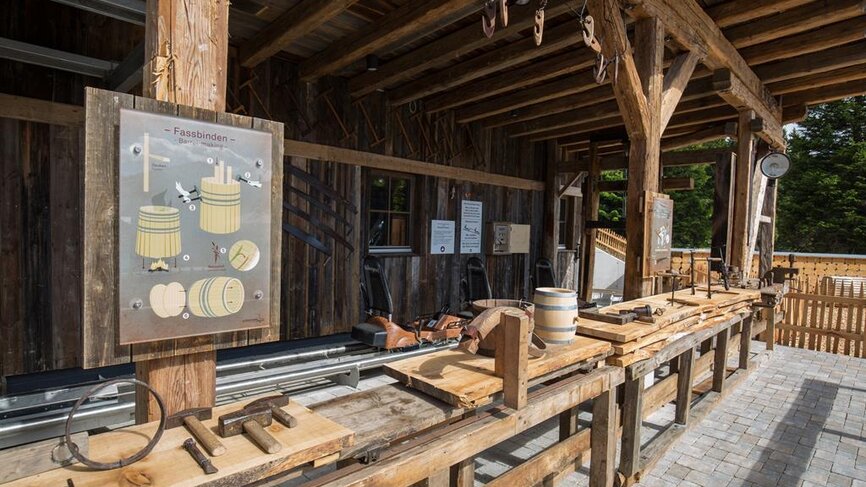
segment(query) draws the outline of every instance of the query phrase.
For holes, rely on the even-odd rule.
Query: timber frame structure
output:
[[[866,93],[866,0],[550,0],[543,3],[545,26],[540,44],[534,37],[537,2],[510,8],[510,21],[487,38],[479,25],[483,0],[110,0],[9,0],[0,15],[0,254],[10,263],[0,273],[0,343],[15,344],[0,354],[0,393],[5,391],[7,377],[77,367],[85,369],[135,363],[136,375],[167,391],[180,379],[187,387],[168,398],[171,410],[214,405],[217,351],[347,332],[362,319],[361,261],[372,250],[371,197],[374,177],[404,177],[413,191],[403,206],[405,238],[382,255],[393,288],[397,322],[463,302],[460,275],[469,255],[435,255],[429,251],[432,220],[461,220],[460,201],[483,201],[485,220],[531,225],[529,253],[485,256],[495,296],[527,299],[533,286],[528,268],[540,258],[550,259],[562,285],[591,297],[600,191],[626,191],[625,299],[654,294],[656,278],[647,269],[649,226],[645,202],[664,190],[690,188],[690,182],[663,177],[666,166],[713,163],[716,183],[712,246],[725,249],[727,261],[748,278],[754,250],[772,256],[776,187],[755,165],[766,152],[785,150],[784,125],[803,119],[811,105]],[[86,87],[118,92],[230,120],[236,114],[283,124],[283,225],[327,243],[317,249],[288,234],[277,240],[281,254],[279,320],[268,333],[234,333],[124,347],[90,335],[81,295],[90,275],[104,271],[86,244],[112,228],[90,222],[113,215],[113,203],[95,207],[82,197],[84,189],[100,185],[98,175],[84,169],[84,128],[94,117],[84,111]],[[607,76],[599,76],[599,56],[584,43],[580,20],[592,15]],[[736,142],[726,149],[679,152],[679,148],[725,138]],[[601,182],[602,171],[626,168],[627,181]],[[138,419],[154,418],[153,404],[141,403]],[[103,282],[114,281],[109,268]]]

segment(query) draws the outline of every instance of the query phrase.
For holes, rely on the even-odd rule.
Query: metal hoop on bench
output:
[[[160,395],[148,384],[136,379],[115,379],[95,386],[88,390],[73,406],[66,421],[64,441],[71,455],[83,464],[96,470],[109,470],[123,467],[134,463],[142,459],[150,453],[159,441],[165,429],[166,415],[166,410],[164,402]],[[96,462],[82,454],[71,438],[72,423],[75,415],[81,405],[96,393],[110,386],[122,383],[129,383],[147,389],[155,398],[160,410],[160,420],[155,434],[144,448],[132,456],[109,463]]]

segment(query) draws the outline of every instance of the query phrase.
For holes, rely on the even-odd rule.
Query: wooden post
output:
[[[601,159],[598,153],[598,142],[590,142],[589,151],[589,169],[586,181],[586,192],[584,196],[584,221],[598,221],[600,201],[599,184],[601,176]],[[583,300],[588,302],[592,300],[597,230],[593,229],[586,229],[583,247],[583,278],[581,290],[581,296]]]
[[[529,327],[528,320],[525,314],[513,312],[504,312],[500,324],[501,329],[496,335],[495,370],[502,370],[504,403],[507,408],[520,409],[526,406],[528,377],[527,372],[528,359]]]
[[[661,120],[661,98],[663,83],[664,28],[659,18],[643,18],[637,20],[635,25],[634,60],[646,100],[646,106],[648,114],[648,132],[641,134],[631,133],[628,163],[628,185],[626,199],[626,226],[627,246],[624,282],[624,299],[628,300],[650,295],[652,291],[652,281],[643,264],[648,251],[645,247],[645,236],[650,230],[644,210],[645,192],[658,192],[661,173],[660,159]]]
[[[640,471],[640,456],[643,402],[643,376],[632,379],[626,379],[624,386],[624,395],[622,411],[622,427],[620,471],[625,478],[625,485],[632,485],[636,480],[635,476]]]
[[[741,322],[739,361],[739,369],[747,370],[749,366],[749,357],[751,349],[752,333],[752,319],[748,317]]]
[[[557,152],[555,142],[551,142],[545,145],[545,155],[547,159],[545,184],[544,199],[544,228],[542,246],[542,256],[550,260],[556,272],[557,260],[559,238],[559,215],[560,207],[559,188],[560,190],[557,163]]]
[[[145,66],[143,70],[143,93],[145,97],[221,112],[225,110],[226,75],[227,69],[229,1],[225,0],[147,0],[145,32]],[[169,413],[193,407],[212,407],[215,402],[215,351],[212,338],[200,338],[191,343],[202,344],[196,353],[136,363],[136,377],[148,383],[163,395]],[[139,421],[155,420],[158,414],[154,400],[141,393],[136,400],[136,416]]]
[[[767,308],[767,320],[766,329],[764,333],[766,346],[766,350],[774,350],[775,341],[776,319],[776,308]]]
[[[716,337],[716,346],[714,354],[714,364],[712,390],[719,393],[723,392],[725,380],[727,375],[726,366],[730,328],[724,328]]]
[[[776,207],[777,187],[777,180],[768,180],[765,197],[761,214],[769,218],[769,221],[760,223],[759,237],[760,251],[758,278],[762,278],[773,266],[774,241],[775,237]]]
[[[474,487],[475,469],[475,457],[470,457],[459,462],[451,467],[450,472],[450,483],[451,487]],[[462,416],[463,419],[476,416],[477,414],[477,409],[466,412]]]
[[[746,259],[751,257],[747,255],[749,246],[749,204],[751,196],[752,173],[755,151],[755,146],[751,129],[751,121],[754,117],[754,112],[750,110],[744,110],[739,113],[738,130],[738,143],[734,190],[733,211],[733,217],[731,223],[730,234],[731,247],[729,251],[730,257],[730,265],[737,267],[741,271],[746,268]]]
[[[732,152],[718,155],[714,168],[714,196],[712,220],[712,230],[711,249],[722,248],[727,262],[731,261],[730,229],[732,218],[732,204],[734,156]]]
[[[691,405],[694,368],[693,366],[695,358],[695,348],[691,348],[679,356],[679,370],[677,380],[677,389],[675,405],[675,424],[686,425],[688,420]]]
[[[617,418],[616,409],[616,387],[613,387],[594,398],[593,404],[592,424],[590,434],[591,455],[590,462],[590,487],[610,487],[614,486],[615,470]]]

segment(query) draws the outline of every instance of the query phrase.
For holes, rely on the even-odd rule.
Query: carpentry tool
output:
[[[346,124],[341,117],[338,112],[329,95],[332,90],[327,90],[320,94],[318,98],[324,99],[326,105],[329,110],[335,119],[344,135],[342,141],[348,140],[354,137],[355,134],[350,132],[349,131]]]
[[[352,252],[354,251],[354,246],[340,234],[320,220],[312,215],[284,200],[283,204],[283,208],[300,217],[317,228],[327,235],[333,238]]]
[[[794,267],[794,262],[795,258],[794,254],[790,254],[788,259],[789,263],[789,267],[774,267],[765,273],[762,279],[762,286],[769,286],[773,284],[783,284],[787,281],[793,281],[799,273],[799,269]]]
[[[260,407],[269,408],[272,414],[272,417],[285,426],[289,428],[294,428],[298,423],[296,418],[282,409],[282,407],[288,405],[290,401],[289,396],[282,394],[258,399],[247,405],[246,408],[258,408]]]
[[[226,452],[226,448],[215,434],[201,423],[201,421],[211,419],[213,411],[209,408],[193,408],[181,411],[167,418],[166,423],[166,429],[171,429],[183,425],[189,430],[204,447],[210,455],[215,457],[222,455]]]
[[[349,208],[353,213],[357,213],[357,206],[327,184],[312,174],[287,162],[283,167],[293,176],[312,186],[317,191],[322,193],[332,199],[338,201]]]
[[[503,27],[507,27],[509,18],[508,13],[508,0],[499,0],[499,6],[498,4],[499,9],[500,19]]]
[[[272,413],[270,407],[246,408],[221,416],[218,421],[218,432],[220,436],[225,438],[245,433],[265,452],[271,454],[279,452],[282,448],[281,444],[263,428],[272,425]]]
[[[679,280],[682,276],[677,270],[670,269],[665,272],[661,272],[657,274],[658,276],[671,278],[671,284],[672,292],[670,300],[672,306],[674,305],[676,298],[675,294],[678,289]]]
[[[622,325],[633,322],[641,318],[645,321],[653,322],[653,316],[665,314],[663,309],[654,309],[649,305],[644,305],[635,307],[631,309],[624,309],[620,310],[616,313],[608,312],[601,312],[590,309],[578,309],[578,317],[619,325]]]
[[[325,255],[330,257],[332,253],[331,249],[326,244],[322,242],[316,237],[288,223],[283,223],[283,230],[307,244]]]
[[[373,140],[369,145],[370,147],[374,147],[380,144],[385,141],[385,137],[380,137],[375,128],[375,127],[363,102],[363,99],[358,100],[353,104],[360,106],[361,111],[364,118],[367,127]]]
[[[726,290],[730,290],[729,277],[729,268],[722,257],[707,257],[707,266],[708,270],[707,285],[707,298],[712,299],[712,282],[711,275],[712,263],[716,262],[720,263],[720,268],[718,271],[725,289]]]
[[[187,438],[182,445],[186,451],[187,450],[196,462],[202,469],[208,475],[217,473],[219,471],[206,456],[202,452],[198,447],[192,438]]]

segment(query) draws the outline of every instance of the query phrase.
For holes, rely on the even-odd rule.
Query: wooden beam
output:
[[[684,90],[689,81],[695,68],[702,58],[704,54],[693,52],[687,52],[676,57],[665,75],[662,95],[661,116],[660,114],[661,125],[660,130],[663,133],[681,98]]]
[[[864,73],[864,78],[843,83],[828,86],[824,86],[800,92],[791,93],[785,97],[785,102],[794,105],[814,105],[844,98],[866,94],[866,73]]]
[[[625,24],[618,2],[611,0],[589,0],[587,6],[595,20],[599,36],[605,39],[602,47],[604,56],[609,59],[620,56],[619,72],[613,85],[614,91],[627,131],[632,138],[646,138],[651,131],[651,123],[647,97],[626,32]],[[636,38],[636,48],[645,52],[637,53],[654,57],[653,61],[646,64],[652,65],[658,55],[663,55],[653,50],[646,53],[647,49],[655,48],[655,45],[649,46],[638,43]],[[661,71],[660,64],[657,71]]]
[[[723,249],[726,262],[731,263],[731,232],[733,215],[735,154],[718,154],[714,169],[714,195],[712,219],[711,249]]]
[[[299,67],[299,76],[302,81],[309,81],[327,74],[333,73],[372,53],[385,48],[411,35],[419,37],[439,28],[455,18],[467,14],[477,6],[475,0],[426,0],[418,2],[410,2],[400,7],[378,20],[332,44],[327,48],[301,63]],[[316,1],[302,3],[320,3]]]
[[[745,110],[754,110],[757,116],[763,119],[767,125],[767,131],[759,133],[760,137],[774,147],[783,149],[786,145],[781,125],[782,111],[780,106],[770,107],[751,92],[736,75],[727,69],[721,69],[714,72],[713,79],[713,85],[719,95],[740,111]]]
[[[814,0],[730,0],[732,1],[723,2],[708,8],[707,12],[716,22],[722,28],[751,21],[758,18],[773,15],[811,2]]]
[[[695,0],[628,0],[629,5],[635,7],[630,10],[631,15],[662,18],[666,20],[666,28],[674,38],[690,51],[707,52],[705,63],[710,69],[716,70],[726,68],[741,81],[743,86],[752,93],[754,99],[761,101],[763,109],[772,114],[778,110],[776,101],[771,97],[760,79],[743,58],[732,43],[728,40],[715,23]]]
[[[688,421],[692,397],[692,386],[694,379],[695,348],[691,348],[679,356],[678,360],[677,383],[677,388],[675,404],[675,424],[686,425]]]
[[[863,0],[835,0],[831,2],[812,2],[783,12],[779,14],[758,19],[750,22],[726,29],[725,35],[739,40],[737,47],[742,48],[779,38],[814,30],[820,27],[863,15],[866,4]]]
[[[84,108],[80,106],[55,102],[0,93],[0,117],[62,126],[84,126]]]
[[[749,211],[749,224],[748,243],[746,251],[746,258],[742,272],[744,279],[750,277],[753,260],[752,256],[757,245],[758,233],[760,226],[760,219],[762,215],[768,179],[758,167],[754,167],[752,177],[750,188]],[[759,160],[769,152],[769,147],[764,144],[760,144],[759,149],[756,153],[756,160]]]
[[[690,177],[671,177],[662,179],[662,191],[688,191],[694,189],[694,179]],[[622,180],[615,180],[601,181],[598,186],[600,192],[626,192],[628,182],[627,178]]]
[[[366,72],[350,78],[348,88],[352,96],[357,98],[409,79],[431,69],[440,67],[478,49],[515,35],[531,27],[534,23],[534,7],[514,6],[509,8],[511,21],[507,27],[497,26],[495,35],[491,38],[484,36],[475,22],[459,30],[404,54],[383,64],[375,71]],[[571,10],[565,3],[550,6],[544,10],[546,19],[552,19]]]
[[[792,95],[796,98],[797,92],[801,92],[854,81],[866,79],[866,65],[862,64],[852,66],[802,77],[769,84],[768,86],[774,95]],[[783,99],[785,107],[797,103],[791,101],[792,96],[785,96]]]
[[[600,205],[600,195],[599,186],[601,179],[601,159],[598,153],[598,142],[591,142],[589,148],[589,160],[588,175],[585,186],[586,199],[583,206],[584,211],[583,220],[585,227],[585,222],[598,220]],[[590,302],[592,298],[595,261],[595,256],[597,233],[597,228],[585,228],[583,241],[582,272],[582,278],[580,294],[584,301]]]
[[[557,163],[558,149],[553,141],[543,145],[546,162],[545,167],[545,187],[543,203],[543,235],[541,255],[550,260],[556,271],[559,240],[559,225],[560,199],[558,192],[560,185],[560,176],[557,170]]]
[[[294,42],[312,32],[353,5],[358,0],[319,0],[312,2],[301,2],[286,11],[270,24],[250,39],[241,44],[239,51],[239,60],[241,65],[247,68],[251,68],[288,47]]]
[[[584,51],[575,52],[569,51],[532,64],[516,68],[488,78],[482,83],[468,84],[461,86],[459,90],[451,90],[429,98],[425,102],[425,110],[430,113],[434,113],[505,93],[514,90],[518,90],[534,84],[582,70],[593,64],[596,56]]]
[[[866,63],[866,40],[857,42],[822,51],[762,64],[755,67],[754,71],[760,78],[774,82],[782,81],[811,75]]]
[[[467,180],[480,181],[486,184],[530,191],[544,191],[544,182],[490,173],[474,170],[373,153],[288,139],[284,139],[284,155],[304,158],[328,162],[333,162],[377,169],[402,172],[421,175],[453,179],[463,181]]]
[[[755,113],[745,110],[740,113],[738,125],[738,145],[735,169],[733,208],[733,217],[730,224],[730,235],[731,247],[729,251],[730,265],[734,266],[741,270],[745,268],[745,262],[748,257],[746,253],[748,248],[749,204],[752,175],[752,169],[754,161],[755,150],[751,125]]]
[[[557,109],[567,110],[569,106],[580,106],[590,103],[614,98],[608,86],[598,86],[595,82],[591,72],[584,71],[577,74],[555,81],[515,92],[507,96],[489,100],[457,110],[455,117],[458,122],[466,123],[501,114],[505,121],[500,124],[485,123],[486,127],[508,124],[535,117],[527,115],[549,106],[546,102],[555,100]],[[589,67],[594,61],[587,58],[583,60],[583,67]]]
[[[800,122],[805,119],[808,113],[808,106],[805,104],[799,104],[801,105],[785,106],[783,110],[783,124],[796,123]]]
[[[661,145],[661,149],[665,151],[677,149],[688,146],[726,138],[735,138],[737,135],[737,122],[728,122],[726,123],[714,125],[707,128],[690,133],[669,138],[662,139]]]
[[[444,91],[467,82],[486,76],[555,52],[583,41],[581,30],[576,30],[570,22],[545,31],[544,42],[537,47],[533,37],[527,37],[500,48],[480,55],[433,74],[405,84],[389,93],[389,100],[395,105],[399,105]]]
[[[618,410],[616,396],[617,388],[612,388],[593,399],[592,412],[592,425],[590,433],[590,441],[591,449],[594,453],[590,459],[590,474],[589,487],[602,487],[613,486],[616,478],[615,474],[616,444],[618,425]]]
[[[681,166],[699,164],[714,164],[720,155],[725,156],[732,154],[732,150],[718,149],[708,149],[705,150],[665,152],[660,155],[661,164],[665,167]],[[602,157],[600,163],[600,171],[606,171],[627,168],[627,158],[621,155],[615,155]],[[590,166],[587,159],[578,161],[567,161],[558,163],[557,168],[560,173],[573,173],[583,171],[590,171]]]
[[[579,188],[574,186],[576,183],[580,186],[582,179],[586,177],[587,173],[582,171],[575,174],[571,180],[570,180],[559,189],[558,195],[560,199],[572,190],[577,189],[577,195],[572,194],[568,196],[577,196],[581,195]]]
[[[802,55],[827,49],[862,40],[866,31],[866,17],[860,16],[848,20],[815,29],[800,29],[797,34],[775,39],[769,42],[738,49],[743,57],[752,66],[780,59],[780,53],[788,53],[787,57],[794,55]],[[793,19],[794,23],[799,24]]]

